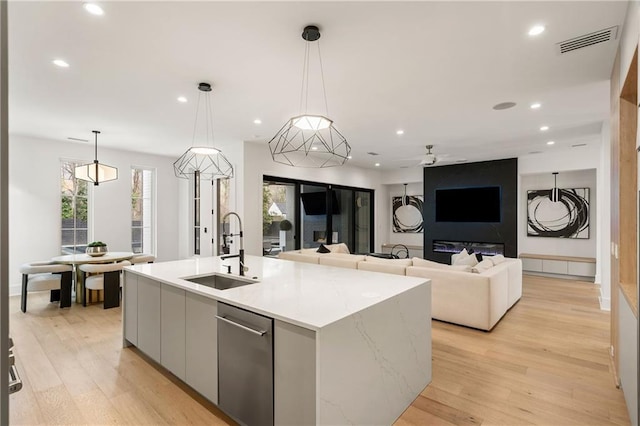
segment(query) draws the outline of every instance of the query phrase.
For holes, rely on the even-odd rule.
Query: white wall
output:
[[[521,215],[518,219],[518,248],[520,253],[527,253],[587,257],[596,257],[597,248],[596,231],[598,227],[596,221],[597,192],[596,175],[596,169],[569,171],[559,172],[557,179],[559,188],[589,188],[590,219],[589,239],[548,238],[527,236],[527,191],[533,190],[548,189],[553,188],[553,175],[549,173],[525,175],[521,175],[520,189],[521,193],[519,211]]]
[[[553,171],[559,172],[559,186],[564,186],[561,182],[561,177],[568,172],[589,169],[596,169],[596,183],[593,187],[596,192],[598,188],[608,188],[610,184],[610,168],[604,163],[603,154],[608,150],[608,146],[603,146],[602,139],[608,131],[608,126],[602,130],[601,138],[588,138],[579,142],[588,144],[587,146],[562,149],[551,149],[544,153],[523,156],[518,158],[518,170],[520,182],[520,190],[518,206],[518,212],[519,252],[525,252],[520,242],[526,238],[526,209],[526,191],[522,191],[522,181],[526,175],[546,174],[550,176]],[[606,300],[601,307],[607,309],[610,298],[609,269],[605,271],[603,267],[609,268],[609,263],[602,261],[603,256],[608,256],[608,250],[604,253],[598,247],[610,247],[610,232],[600,232],[596,230],[610,227],[609,223],[602,220],[610,217],[610,204],[605,197],[597,203],[591,202],[591,206],[595,206],[595,226],[596,232],[591,234],[595,242],[594,254],[588,257],[596,256],[596,284],[605,281],[605,285],[601,288],[602,298]],[[554,252],[554,244],[550,243],[546,247],[552,254],[579,255],[573,252],[561,253]],[[598,240],[599,236],[603,240]]]
[[[45,260],[60,254],[61,231],[60,214],[60,159],[69,159],[90,163],[93,159],[93,144],[77,143],[38,139],[19,136],[10,136],[9,191],[9,217],[10,229],[9,242],[10,286],[12,294],[19,294],[21,276],[18,269],[22,263],[38,260]],[[141,166],[156,169],[156,217],[157,229],[156,244],[158,261],[178,259],[178,180],[174,175],[172,165],[174,159],[165,157],[99,148],[99,161],[118,168],[119,174],[118,180],[91,187],[90,197],[93,213],[89,239],[106,241],[110,251],[131,251],[131,166]]]
[[[244,142],[244,160],[240,166],[242,170],[239,176],[243,179],[242,185],[237,187],[242,189],[241,199],[237,205],[237,210],[244,222],[245,240],[245,250],[247,254],[262,255],[262,188],[264,175],[317,182],[330,184],[343,185],[374,190],[375,239],[374,244],[377,251],[388,233],[388,225],[380,222],[381,211],[388,208],[389,201],[379,196],[382,191],[381,175],[379,171],[346,166],[319,169],[292,167],[273,162],[267,143]]]

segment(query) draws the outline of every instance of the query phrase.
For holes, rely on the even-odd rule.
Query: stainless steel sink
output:
[[[239,287],[256,283],[260,282],[259,281],[242,277],[217,273],[201,276],[191,278],[189,277],[181,278],[187,281],[213,288],[215,289],[222,290]]]

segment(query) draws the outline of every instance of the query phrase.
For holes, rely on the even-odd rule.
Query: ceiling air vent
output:
[[[374,152],[367,152],[368,155],[375,156],[379,155],[378,153]]]
[[[594,45],[611,41],[616,39],[618,30],[618,26],[614,26],[605,29],[567,40],[564,41],[557,44],[559,54],[564,54],[579,49]]]

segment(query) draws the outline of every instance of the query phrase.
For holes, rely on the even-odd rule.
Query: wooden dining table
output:
[[[75,281],[76,303],[83,303],[84,292],[82,290],[82,286],[83,274],[77,266],[81,264],[89,264],[112,263],[124,260],[129,260],[134,257],[134,252],[108,252],[99,256],[91,256],[85,253],[56,256],[51,259],[52,262],[56,263],[72,265],[75,271]]]

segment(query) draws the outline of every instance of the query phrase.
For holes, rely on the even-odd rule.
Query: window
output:
[[[194,179],[193,181],[194,185],[193,192],[194,196],[193,201],[194,227],[193,232],[194,255],[200,255],[200,175],[199,171],[194,171]]]
[[[84,253],[88,242],[88,183],[75,178],[75,167],[81,164],[72,161],[62,160],[61,163],[61,253],[65,254]]]
[[[131,194],[132,206],[131,226],[132,232],[131,246],[134,253],[141,253],[154,254],[154,240],[153,242],[154,228],[153,199],[154,171],[153,170],[141,168],[133,168],[131,173],[132,181],[132,190]]]
[[[229,233],[228,225],[227,221],[227,229],[224,229],[222,222],[222,218],[230,211],[230,202],[229,198],[230,192],[230,178],[223,178],[216,181],[217,202],[218,222],[218,254],[229,254],[228,246],[225,243],[223,236],[224,233]]]

